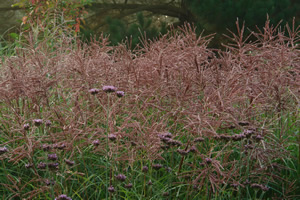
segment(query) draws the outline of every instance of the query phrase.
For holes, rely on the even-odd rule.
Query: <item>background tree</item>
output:
[[[226,29],[235,30],[235,21],[238,19],[245,22],[246,26],[252,29],[263,26],[266,20],[268,15],[272,24],[276,24],[281,20],[285,23],[291,23],[293,18],[296,17],[296,21],[299,25],[299,18],[300,2],[293,0],[267,0],[263,1],[259,0],[207,0],[203,1],[195,0],[176,0],[162,1],[132,0],[116,1],[94,1],[88,8],[93,12],[87,19],[87,29],[91,29],[96,33],[99,31],[106,31],[111,35],[113,43],[120,41],[126,37],[130,33],[129,29],[135,28],[140,28],[139,22],[131,19],[136,19],[135,14],[138,12],[142,12],[146,18],[152,18],[152,23],[164,19],[162,16],[168,16],[170,20],[164,23],[175,26],[181,25],[185,22],[194,23],[198,28],[199,33],[204,29],[207,34],[217,33],[215,43],[219,43],[222,39],[222,34],[226,32]],[[110,15],[110,20],[104,20],[106,15]],[[137,34],[133,34],[133,38],[139,37]],[[120,32],[124,33],[122,38]],[[139,32],[137,30],[132,33]],[[118,28],[119,33],[116,32]],[[152,35],[156,36],[158,33]]]
[[[67,12],[68,20],[73,22],[68,24],[77,30],[81,25],[81,30],[85,38],[89,38],[92,35],[98,35],[104,32],[110,35],[112,44],[115,44],[126,38],[131,36],[135,44],[137,44],[140,31],[147,34],[147,38],[156,37],[162,31],[166,31],[166,26],[177,26],[187,22],[195,24],[199,32],[205,31],[206,34],[216,33],[215,40],[215,45],[225,38],[220,37],[225,33],[227,28],[234,31],[236,18],[241,22],[245,22],[245,25],[251,29],[255,29],[255,26],[262,27],[265,22],[268,14],[269,15],[271,23],[276,24],[281,20],[285,23],[291,23],[294,16],[298,26],[300,19],[300,2],[296,0],[225,0],[134,0],[50,0],[46,1],[36,0],[20,0],[20,5],[28,10],[26,17],[34,11],[36,19],[40,19],[36,15],[36,7],[42,8],[42,11],[49,11],[48,5],[53,7],[49,10],[55,11],[60,10],[55,7],[57,4],[66,15]],[[89,14],[83,19],[81,16],[83,7]],[[41,18],[44,12],[39,12]],[[64,5],[67,7],[63,10]]]

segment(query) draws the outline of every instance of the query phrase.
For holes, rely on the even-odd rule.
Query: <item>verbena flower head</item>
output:
[[[41,119],[34,119],[33,121],[35,126],[40,126],[43,122],[43,120]]]
[[[123,91],[117,91],[116,94],[118,98],[119,96],[119,98],[124,96],[125,94],[125,92]]]
[[[71,198],[64,194],[59,195],[56,199],[55,197],[55,200],[73,200]]]
[[[29,130],[30,126],[27,122],[26,124],[23,125],[23,129],[25,130]]]
[[[149,169],[147,166],[143,166],[142,168],[142,172],[147,173]]]
[[[58,159],[57,155],[55,154],[48,154],[48,159],[54,161]]]
[[[100,145],[100,141],[97,139],[95,140],[91,143],[95,146],[99,146]]]
[[[188,152],[192,152],[193,153],[197,152],[197,147],[196,146],[192,146],[188,151]]]
[[[124,187],[128,189],[130,189],[134,186],[133,185],[132,183],[129,183],[124,186]]]
[[[24,165],[26,166],[25,167],[28,169],[33,167],[33,164],[32,163],[28,163]]]
[[[126,176],[123,174],[118,174],[116,177],[117,180],[122,181],[122,182],[126,180]]]
[[[5,153],[8,152],[8,148],[6,147],[0,147],[0,155]]]
[[[51,146],[47,144],[43,144],[42,147],[43,150],[45,151],[49,151],[51,148]]]
[[[52,122],[49,120],[46,120],[45,124],[48,128],[49,127],[52,125]]]
[[[48,168],[54,170],[58,169],[59,163],[48,163]]]
[[[108,187],[108,191],[112,193],[115,192],[115,188],[113,186],[109,186],[111,187]]]
[[[40,162],[37,166],[38,169],[45,169],[46,167],[46,163],[42,162]]]
[[[103,86],[103,91],[107,93],[111,93],[116,91],[116,88],[113,86]]]
[[[109,140],[114,141],[116,140],[117,136],[114,134],[109,134],[108,137]]]
[[[89,94],[90,93],[93,95],[95,95],[99,93],[101,91],[99,89],[93,88],[89,90]]]
[[[243,132],[246,137],[248,138],[255,133],[255,130],[253,129],[245,129],[247,130],[243,130],[245,131]]]
[[[53,147],[55,149],[63,150],[66,146],[66,144],[65,143],[62,143],[58,144],[54,144]]]
[[[44,181],[47,186],[52,185],[56,184],[55,183],[55,182],[56,181],[47,179]]]

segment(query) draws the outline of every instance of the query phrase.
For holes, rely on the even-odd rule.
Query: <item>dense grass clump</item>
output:
[[[238,30],[238,35],[232,34],[233,44],[225,45],[225,51],[211,49],[207,47],[212,37],[196,36],[194,29],[187,25],[178,31],[172,31],[153,42],[144,39],[143,46],[133,51],[123,44],[115,47],[108,46],[108,39],[104,37],[87,45],[68,37],[60,37],[57,43],[37,42],[29,38],[29,42],[18,47],[13,56],[6,56],[1,63],[0,86],[0,193],[2,199],[186,199],[295,199],[299,190],[299,94],[300,70],[299,29],[286,27],[287,35],[267,23],[263,30],[251,34],[252,43],[243,38],[243,28]]]

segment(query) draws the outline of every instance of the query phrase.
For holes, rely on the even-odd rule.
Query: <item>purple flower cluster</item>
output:
[[[41,119],[34,119],[33,122],[35,126],[40,126],[43,122],[43,120]]]
[[[93,88],[89,90],[89,94],[90,93],[93,95],[95,95],[99,93],[101,91],[99,89]]]
[[[111,93],[116,91],[116,88],[113,86],[103,86],[103,88],[102,88],[104,92],[109,93]]]
[[[116,93],[117,97],[123,97],[125,94],[125,92],[123,91],[117,91]]]
[[[59,195],[56,199],[55,197],[55,200],[73,200],[71,198],[64,194]]]
[[[118,97],[122,97],[126,94],[125,93],[124,91],[117,91],[117,88],[116,87],[107,85],[108,86],[103,86],[102,90],[106,93],[111,93],[116,92],[116,96]],[[93,88],[89,90],[89,93],[93,95],[95,95],[99,93],[100,91],[100,90],[96,88]]]
[[[115,192],[115,188],[113,186],[109,186],[111,187],[108,187],[108,191],[111,193]]]
[[[118,174],[116,177],[117,180],[122,181],[122,182],[126,180],[126,176],[123,174]]]
[[[0,155],[5,153],[8,152],[8,148],[6,147],[0,147]]]
[[[48,154],[48,159],[54,161],[58,159],[57,155],[55,154]]]
[[[30,126],[29,123],[27,123],[23,125],[23,129],[25,130],[29,130]]]
[[[39,126],[43,124],[43,120],[41,119],[35,119],[34,118],[33,123],[35,126]],[[23,125],[23,130],[29,130],[30,126],[30,125],[31,124],[27,123]],[[50,120],[46,120],[45,123],[46,126],[49,127],[53,124],[52,123]]]

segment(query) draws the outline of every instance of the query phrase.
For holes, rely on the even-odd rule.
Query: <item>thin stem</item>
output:
[[[110,96],[108,93],[107,97],[108,99],[107,106],[108,104],[106,111],[107,111],[106,122],[106,187],[107,185],[106,189],[108,189],[109,185],[110,182],[108,178],[109,174],[108,174],[110,170],[108,169],[109,167],[109,148],[108,144],[109,138],[108,140],[109,128],[109,123],[110,107]],[[108,193],[106,190],[106,199],[108,199]]]

